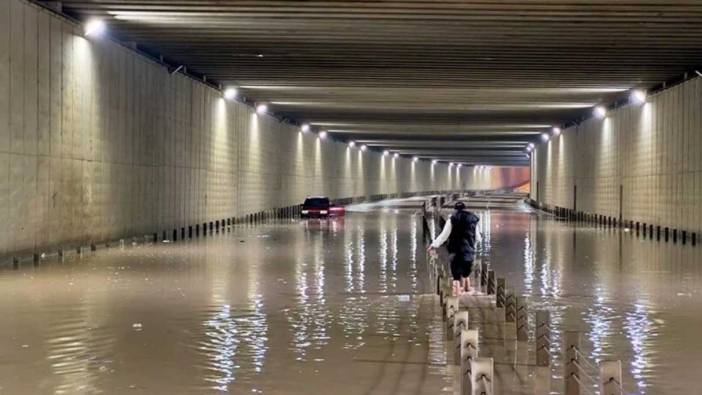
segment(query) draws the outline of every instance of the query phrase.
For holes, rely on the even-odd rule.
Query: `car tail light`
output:
[[[309,212],[309,210],[302,210],[301,213],[304,214],[308,214]]]
[[[322,210],[321,209],[320,214],[326,214],[329,212],[326,210]]]

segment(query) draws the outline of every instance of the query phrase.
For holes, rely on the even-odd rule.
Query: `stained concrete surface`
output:
[[[421,241],[421,226],[409,209],[387,208],[377,211],[349,213],[346,218],[332,221],[298,221],[236,228],[234,232],[183,243],[128,246],[64,260],[0,271],[0,365],[0,392],[9,394],[42,393],[285,393],[396,394],[454,393],[455,370],[447,362],[441,319]],[[622,358],[626,394],[693,394],[702,359],[699,339],[702,271],[699,267],[699,248],[639,240],[631,233],[575,226],[520,210],[480,211],[485,241],[479,253],[521,293],[529,295],[530,309],[549,308],[553,322],[554,392],[560,392],[562,331],[577,329],[584,333],[584,351],[595,361],[607,358]]]

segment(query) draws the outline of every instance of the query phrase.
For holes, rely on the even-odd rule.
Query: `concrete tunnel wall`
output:
[[[702,221],[702,79],[696,78],[650,96],[644,105],[630,104],[612,111],[603,119],[590,119],[578,125],[564,130],[562,134],[546,143],[539,144],[532,157],[531,170],[533,176],[531,182],[532,198],[544,204],[602,215],[619,219],[621,206],[621,218],[625,220],[699,233]]]
[[[247,105],[222,100],[220,92],[182,74],[170,75],[166,68],[109,39],[89,40],[82,37],[82,27],[24,0],[0,1],[0,224],[0,258],[21,251],[40,252],[54,246],[105,240],[156,232],[300,203],[305,196],[317,194],[340,198],[436,190],[491,189],[520,184],[528,180],[528,168],[459,169],[423,161],[413,163],[407,158],[393,159],[371,151],[363,153],[337,141],[319,140],[315,134],[301,134],[297,128],[266,115],[259,116]]]

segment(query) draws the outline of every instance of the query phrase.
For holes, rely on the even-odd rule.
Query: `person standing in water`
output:
[[[430,252],[437,249],[448,240],[447,248],[449,253],[450,267],[453,279],[453,290],[454,296],[460,295],[463,291],[473,293],[470,282],[470,276],[475,258],[477,243],[481,241],[481,235],[477,225],[480,218],[473,213],[465,209],[465,204],[462,202],[457,202],[454,207],[455,211],[446,222],[442,231],[439,235],[430,245],[427,249]]]

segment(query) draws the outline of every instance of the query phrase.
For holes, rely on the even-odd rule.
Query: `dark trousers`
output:
[[[473,261],[472,257],[465,254],[456,253],[458,254],[449,254],[450,265],[452,276],[454,280],[458,280],[469,277],[472,271]]]

